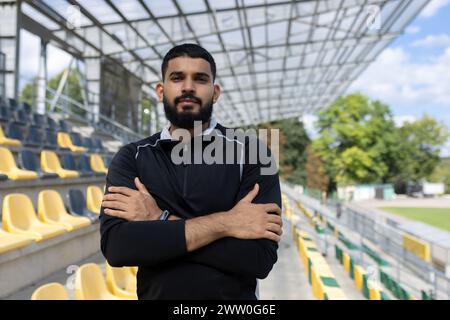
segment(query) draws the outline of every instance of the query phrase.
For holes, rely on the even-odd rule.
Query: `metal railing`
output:
[[[46,103],[54,103],[55,107],[72,118],[83,123],[85,123],[102,132],[126,143],[128,142],[142,139],[143,137],[127,127],[101,114],[96,115],[93,110],[87,108],[81,103],[62,94],[58,95],[56,102],[54,101],[54,97],[57,91],[47,87],[47,92]],[[94,120],[98,117],[98,121]],[[50,111],[55,113],[55,110]]]
[[[368,215],[367,212],[363,212],[355,210],[343,205],[339,220],[336,215],[336,201],[320,203],[320,201],[305,195],[301,195],[293,190],[289,185],[283,183],[283,188],[289,196],[295,200],[300,201],[305,207],[318,212],[339,228],[344,228],[359,236],[359,244],[369,243],[378,248],[384,253],[394,258],[397,263],[396,268],[392,270],[398,281],[403,285],[413,290],[417,295],[421,290],[430,289],[434,292],[437,299],[450,299],[450,279],[442,272],[438,270],[431,264],[426,262],[404,248],[402,240],[404,232],[395,227],[390,225],[383,219]],[[428,288],[418,288],[408,281],[407,277],[402,277],[403,271],[407,270],[428,285]]]

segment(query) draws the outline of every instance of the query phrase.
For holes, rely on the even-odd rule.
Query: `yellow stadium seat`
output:
[[[106,278],[108,287],[113,294],[119,297],[129,299],[137,299],[137,285],[135,276],[130,269],[126,267],[120,268],[111,267],[106,261]]]
[[[62,168],[59,160],[58,157],[55,152],[46,150],[41,151],[41,166],[43,171],[45,172],[54,173],[58,174],[59,177],[65,179],[75,178],[79,177],[79,173],[77,171],[71,170],[67,170]]]
[[[93,263],[89,263],[84,265],[83,265],[77,270],[76,275],[75,296],[77,300],[120,300],[126,298],[121,298],[111,293],[108,289],[104,278],[101,270],[99,266]]]
[[[129,267],[131,271],[134,275],[135,276],[137,276],[138,271],[138,267],[136,266],[132,267]]]
[[[87,189],[87,208],[91,211],[95,213],[100,214],[101,205],[104,193],[102,191],[99,187],[95,186],[89,186]]]
[[[39,193],[38,198],[38,214],[41,221],[45,223],[55,225],[59,225],[65,228],[69,232],[77,229],[85,227],[91,224],[90,219],[83,217],[76,217],[68,214],[66,210],[62,199],[58,192],[51,190],[44,190]]]
[[[69,149],[73,152],[87,152],[87,149],[83,147],[74,145],[69,134],[64,132],[58,132],[57,137],[57,141],[59,146],[63,148]]]
[[[20,141],[16,139],[12,139],[8,138],[5,136],[3,131],[0,125],[0,145],[11,146],[21,146],[21,142]]]
[[[30,180],[37,179],[38,175],[36,172],[32,171],[19,169],[17,166],[13,156],[10,150],[6,149],[7,148],[0,147],[0,173],[7,175],[9,179],[14,180]]]
[[[24,235],[14,234],[6,232],[2,229],[0,229],[0,253],[3,253],[17,249],[28,245],[34,241],[34,238]]]
[[[11,233],[27,235],[33,237],[37,242],[60,235],[65,233],[65,229],[59,226],[46,224],[38,220],[37,216],[32,203],[29,197],[23,194],[8,194],[3,201],[3,210],[2,214],[3,218],[3,226],[5,230]]]
[[[90,157],[90,162],[92,170],[95,172],[107,173],[107,169],[101,157],[97,154],[92,154]]]
[[[31,297],[31,300],[69,300],[67,292],[63,285],[59,284],[60,283],[52,282],[54,283],[49,283],[41,286],[34,291]]]

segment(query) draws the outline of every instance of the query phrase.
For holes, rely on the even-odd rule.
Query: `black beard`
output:
[[[203,105],[200,103],[201,106],[199,112],[195,113],[190,111],[186,112],[177,112],[176,105],[172,104],[163,96],[163,102],[165,114],[170,123],[179,128],[188,129],[194,128],[194,121],[201,121],[203,124],[210,121],[213,109],[213,99],[212,99]],[[174,100],[179,101],[179,98]]]

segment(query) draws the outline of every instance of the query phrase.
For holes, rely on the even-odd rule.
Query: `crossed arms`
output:
[[[102,252],[112,266],[138,265],[153,266],[175,259],[185,259],[189,261],[205,264],[224,272],[260,278],[266,278],[277,258],[276,252],[282,231],[279,184],[277,176],[259,176],[259,166],[248,167],[244,172],[237,203],[230,211],[212,213],[208,215],[185,220],[171,214],[170,221],[158,221],[161,210],[145,187],[136,177],[137,173],[131,144],[121,149],[111,164],[107,179],[107,193],[104,198],[101,215],[101,244]]]

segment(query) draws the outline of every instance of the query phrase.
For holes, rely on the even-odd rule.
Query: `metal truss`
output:
[[[161,79],[160,68],[162,57],[174,45],[186,42],[196,42],[211,52],[217,63],[217,83],[221,85],[223,94],[214,110],[219,121],[228,126],[261,123],[316,112],[325,107],[346,90],[353,80],[397,37],[428,2],[424,0],[304,0],[281,1],[261,0],[257,1],[239,0],[179,0],[161,1],[139,0],[51,0],[33,1],[29,0],[22,3],[21,21],[32,31],[39,26],[40,34],[46,34],[46,39],[82,59],[96,57],[105,58],[122,65],[141,80],[148,92],[152,92],[155,84]],[[69,28],[67,10],[69,6],[77,6],[81,13],[81,24],[76,28]]]

